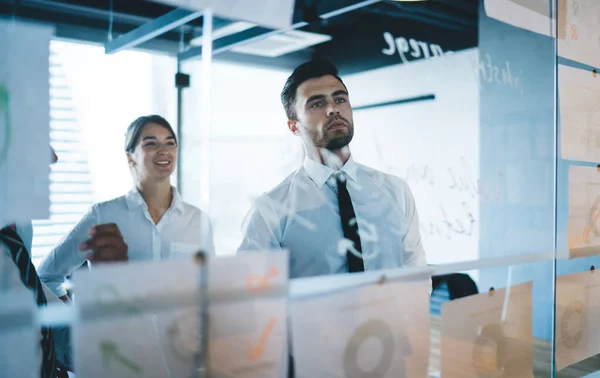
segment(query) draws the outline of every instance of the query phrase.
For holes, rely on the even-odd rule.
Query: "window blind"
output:
[[[50,142],[58,157],[58,162],[51,166],[50,181],[50,220],[33,220],[33,227],[32,260],[35,264],[39,263],[64,236],[71,230],[93,203],[93,190],[89,163],[82,139],[81,124],[78,120],[74,101],[61,60],[61,56],[55,44],[51,43],[50,48]]]

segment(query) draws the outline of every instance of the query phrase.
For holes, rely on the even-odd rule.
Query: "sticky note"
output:
[[[79,319],[73,329],[76,374],[88,377],[142,377],[189,376],[199,365],[200,332],[199,325],[201,297],[199,267],[187,261],[181,262],[171,261],[100,265],[89,271],[78,271],[74,274],[75,304]]]
[[[462,298],[444,303],[442,307],[442,355],[441,375],[446,378],[473,378],[502,376],[514,378],[532,378],[533,373],[532,302],[532,282],[522,284]]]
[[[596,0],[558,0],[558,38],[557,55],[595,67],[600,66],[600,1]]]
[[[600,308],[600,275],[595,271],[586,271],[584,272],[556,277],[556,311],[555,334],[556,356],[556,366],[558,370],[600,353],[600,330],[596,325]]]
[[[211,377],[231,377],[264,378],[287,377],[288,355],[287,342],[288,338],[287,317],[288,251],[268,251],[251,252],[233,257],[216,258],[209,262],[209,284],[211,296],[209,312],[209,367]]]
[[[573,258],[596,255],[600,253],[600,173],[595,167],[569,166],[569,189],[567,232],[567,245],[569,252],[569,257]]]
[[[560,126],[561,155],[563,159],[596,162],[600,161],[600,79],[594,77],[592,72],[559,64],[558,69],[558,79]]]
[[[429,278],[406,281],[402,280],[371,284],[321,295],[294,300],[291,306],[293,353],[297,377],[378,377],[387,378],[427,376],[429,353]]]

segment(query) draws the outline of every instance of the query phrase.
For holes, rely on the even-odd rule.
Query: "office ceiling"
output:
[[[419,2],[402,2],[385,0],[327,19],[322,19],[317,16],[339,9],[364,2],[360,0],[296,0],[293,19],[295,23],[305,21],[309,23],[298,30],[331,36],[330,41],[275,57],[267,57],[226,50],[228,45],[238,44],[250,35],[255,36],[256,32],[242,32],[228,36],[219,42],[225,47],[216,58],[281,69],[289,69],[314,56],[334,60],[344,73],[358,71],[415,59],[422,58],[427,50],[457,51],[477,46],[479,0],[431,0]],[[111,29],[115,38],[175,9],[157,1],[123,0],[0,0],[0,16],[39,21],[55,24],[57,37],[102,43],[106,42]],[[176,54],[193,39],[202,35],[202,18],[198,18],[182,27],[141,44],[140,48],[171,54]],[[409,47],[404,55],[397,49],[391,55],[381,54],[382,50],[390,46],[384,38],[384,33],[408,41],[421,42],[423,51],[418,54]],[[214,23],[215,29],[232,24],[234,20],[216,19]]]

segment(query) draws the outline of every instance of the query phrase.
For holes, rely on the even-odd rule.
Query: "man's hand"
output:
[[[128,261],[128,247],[123,238],[116,224],[111,223],[109,224],[102,224],[93,226],[89,231],[90,239],[80,244],[79,249],[82,251],[91,251],[86,257],[92,262],[121,262]]]

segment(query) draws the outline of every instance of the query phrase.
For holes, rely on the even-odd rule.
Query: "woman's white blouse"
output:
[[[87,253],[79,251],[79,245],[89,238],[88,231],[94,224],[116,223],[128,247],[129,262],[155,260],[190,259],[197,251],[201,250],[209,254],[214,254],[212,229],[208,215],[199,209],[184,202],[175,188],[173,188],[173,198],[171,206],[156,225],[153,221],[146,204],[138,190],[134,188],[128,194],[106,202],[95,204],[67,236],[59,242],[38,268],[38,274],[42,282],[55,294],[60,297],[67,293],[63,287],[64,279],[85,262]]]

